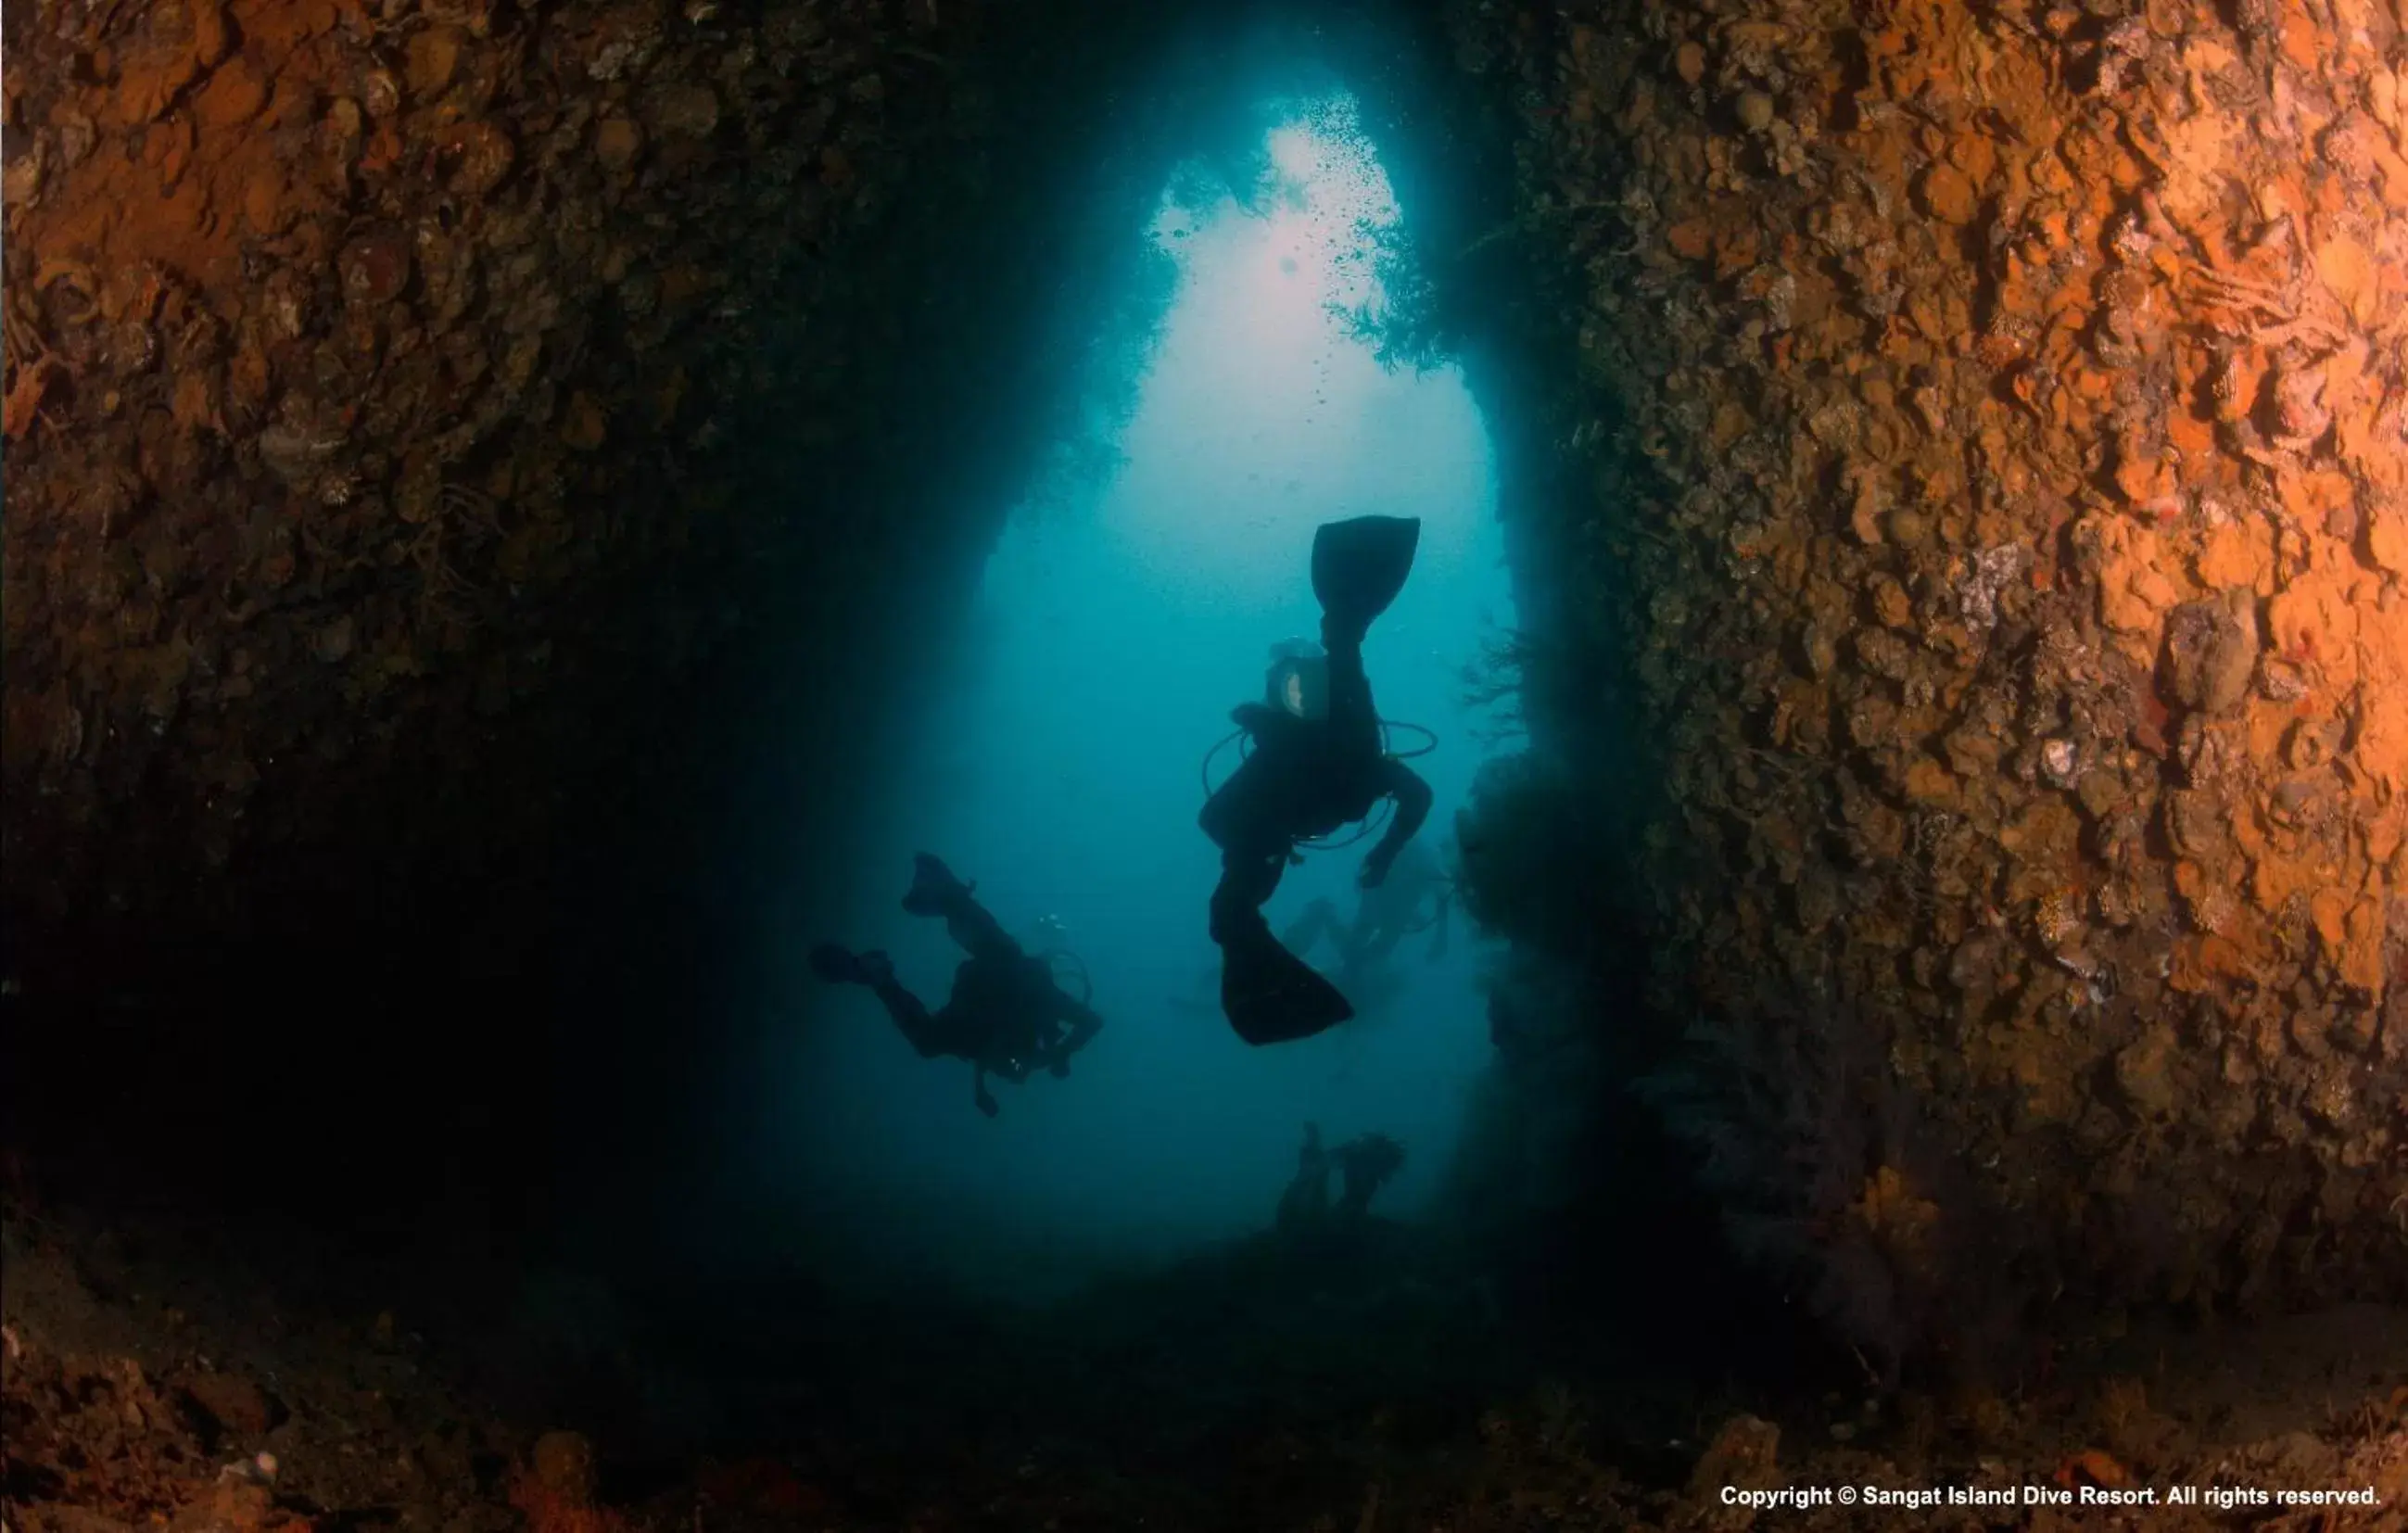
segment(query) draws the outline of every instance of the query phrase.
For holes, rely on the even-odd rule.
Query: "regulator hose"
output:
[[[1086,966],[1077,954],[1065,948],[1051,948],[1039,954],[1048,966],[1056,984],[1068,991],[1068,987],[1063,984],[1064,965],[1068,964],[1068,976],[1078,987],[1077,999],[1082,1006],[1091,1005],[1093,995],[1092,978]]]

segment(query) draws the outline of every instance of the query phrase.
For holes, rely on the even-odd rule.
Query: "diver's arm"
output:
[[[1433,790],[1409,766],[1393,757],[1383,758],[1381,791],[1395,799],[1397,808],[1389,828],[1364,861],[1365,885],[1374,885],[1384,880],[1390,867],[1402,847],[1418,832],[1433,806]]]
[[[974,1100],[979,1110],[985,1115],[991,1118],[997,1116],[1000,1108],[986,1085],[986,1068],[983,1064],[974,1062]]]

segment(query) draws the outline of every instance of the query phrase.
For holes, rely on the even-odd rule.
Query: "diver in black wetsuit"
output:
[[[982,1111],[992,1118],[999,1110],[985,1082],[990,1073],[1017,1085],[1040,1066],[1058,1078],[1068,1076],[1070,1058],[1093,1039],[1104,1023],[1089,1005],[1061,989],[1049,958],[1027,954],[971,895],[973,886],[957,879],[939,859],[923,852],[915,856],[915,882],[901,903],[911,914],[944,917],[953,937],[969,955],[958,967],[946,1005],[933,1012],[896,980],[893,964],[882,952],[853,953],[835,944],[822,944],[810,953],[813,971],[824,981],[867,985],[878,995],[900,1030],[923,1057],[961,1056],[974,1065],[974,1099]]]
[[[1264,702],[1240,705],[1232,717],[1253,738],[1254,751],[1206,803],[1198,823],[1223,852],[1223,874],[1211,903],[1211,936],[1223,951],[1223,1011],[1242,1039],[1258,1045],[1310,1037],[1353,1016],[1353,1008],[1337,987],[1280,944],[1261,913],[1298,844],[1368,817],[1383,796],[1396,800],[1395,819],[1363,863],[1360,883],[1376,889],[1429,812],[1432,795],[1426,781],[1386,751],[1361,652],[1369,623],[1393,602],[1410,571],[1420,528],[1417,519],[1364,517],[1318,528],[1311,575],[1323,609],[1323,650],[1292,642],[1276,651]]]

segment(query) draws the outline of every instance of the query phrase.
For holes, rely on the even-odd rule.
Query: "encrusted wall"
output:
[[[549,5],[270,0],[86,6],[70,0],[7,10],[5,870],[12,993],[13,1085],[53,1104],[151,1075],[168,1114],[278,1139],[307,1111],[378,1139],[345,1092],[391,1096],[400,1139],[537,1119],[566,1098],[565,1133],[586,1145],[678,1134],[680,1089],[719,1090],[763,911],[796,909],[838,867],[923,646],[939,643],[984,537],[1069,410],[1103,281],[1119,272],[1112,102],[1072,83],[1111,74],[1153,25],[1069,4],[1061,37],[1036,13],[918,1]],[[595,1137],[596,1070],[652,1098],[626,1129]],[[291,1102],[281,1127],[211,1099],[268,1090]],[[168,1131],[122,1099],[108,1139]]]
[[[7,77],[9,835],[50,855],[11,865],[11,895],[55,913],[85,899],[141,900],[166,855],[240,875],[244,851],[310,834],[342,781],[380,795],[397,765],[425,794],[466,786],[489,800],[494,742],[523,743],[555,695],[585,688],[556,712],[583,721],[633,675],[680,675],[724,638],[824,640],[846,631],[812,609],[879,606],[937,565],[926,532],[972,555],[1037,462],[1079,426],[1085,348],[1121,345],[1129,218],[1176,161],[1241,117],[1215,66],[1253,65],[1246,18],[1069,1],[1008,11],[913,0],[643,0],[530,7],[480,0],[183,0],[145,7],[55,0],[11,10]],[[570,738],[541,765],[576,769],[597,742]]]
[[[1526,238],[1551,269],[1559,336],[1580,376],[1559,422],[1565,455],[1593,483],[1554,511],[1555,677],[1603,652],[1640,683],[1620,735],[1665,790],[1634,860],[1656,948],[1649,1018],[1693,1044],[1660,1093],[1673,1124],[1701,1145],[1741,1244],[1799,1276],[1827,1312],[1894,1359],[2067,1296],[2092,1302],[2301,1300],[2408,1292],[2408,48],[2399,7],[2371,0],[1957,5],[1646,0],[1644,4],[1454,7],[1456,55],[1511,122]],[[1594,728],[1578,733],[1574,781],[1628,771]],[[1599,1025],[1644,1025],[1616,996],[1598,996]]]
[[[773,391],[799,434],[877,433],[836,379],[867,284],[860,257],[906,175],[979,106],[949,84],[948,34],[932,7],[437,5],[176,2],[148,7],[48,5],[13,9],[7,75],[7,777],[14,892],[55,914],[94,898],[143,903],[166,869],[243,873],[250,850],[315,834],[351,781],[400,805],[451,796],[558,693],[586,690],[580,709],[630,678],[602,656],[618,648],[673,676],[744,616],[736,598],[609,611],[592,598],[629,580],[793,551],[726,510],[737,475],[761,459],[728,448]],[[514,813],[541,815],[553,755]],[[847,507],[822,505],[809,518],[824,536]],[[394,772],[417,779],[416,793],[386,795]]]

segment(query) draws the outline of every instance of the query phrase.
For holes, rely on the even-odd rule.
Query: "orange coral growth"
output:
[[[1850,1208],[1850,1213],[1899,1260],[1911,1262],[1919,1254],[1938,1219],[1940,1211],[1934,1203],[1916,1196],[1905,1178],[1893,1167],[1884,1166],[1865,1181],[1862,1196]]]
[[[2100,1450],[2086,1450],[2071,1458],[2057,1470],[2054,1479],[2060,1487],[2069,1489],[2085,1483],[2109,1489],[2121,1488],[2129,1483],[2129,1474],[2114,1457]]]
[[[533,1469],[522,1469],[514,1475],[509,1490],[509,1501],[526,1517],[531,1533],[625,1533],[630,1526],[623,1515],[608,1508],[585,1504],[551,1487]]]

